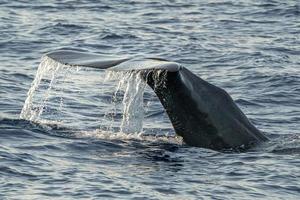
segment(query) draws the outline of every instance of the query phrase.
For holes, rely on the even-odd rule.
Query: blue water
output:
[[[176,1],[107,1],[83,0],[73,1],[43,0],[21,1],[1,0],[0,7],[0,199],[273,199],[299,199],[300,195],[300,14],[300,1],[249,1],[200,1],[194,0]],[[144,94],[145,113],[143,133],[119,133],[122,116],[122,91],[116,92],[116,82],[104,80],[105,72],[92,69],[67,72],[67,78],[60,77],[50,92],[44,111],[35,121],[24,120],[19,117],[42,55],[57,49],[80,49],[91,52],[113,55],[140,55],[162,57],[182,64],[204,79],[226,90],[254,124],[270,138],[270,142],[265,143],[245,153],[231,152],[219,152],[186,146],[175,136],[171,125],[158,100],[148,87]],[[42,101],[36,98],[34,105],[39,106]],[[39,94],[44,95],[47,90],[42,88]]]

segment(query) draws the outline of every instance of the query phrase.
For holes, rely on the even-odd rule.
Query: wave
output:
[[[50,121],[33,122],[21,119],[1,118],[0,121],[0,139],[25,138],[33,138],[48,139],[44,136],[49,137],[62,138],[75,140],[79,139],[84,140],[89,144],[91,142],[101,142],[102,145],[106,144],[110,146],[125,144],[131,146],[141,145],[145,147],[168,145],[172,145],[169,147],[184,148],[185,146],[181,138],[177,136],[173,133],[169,134],[155,134],[157,133],[161,133],[161,129],[154,130],[154,132],[127,133],[119,132],[116,130],[104,130],[100,129],[90,130],[77,130],[70,127],[65,127],[58,122]],[[300,155],[300,138],[298,134],[277,134],[268,136],[272,139],[270,141],[262,144],[250,150],[250,152],[266,152],[275,154],[294,155]],[[47,148],[56,149],[61,147],[51,145],[47,147],[42,146],[38,147],[34,147],[43,149]],[[222,153],[236,153],[236,151],[226,150]],[[31,147],[23,147],[27,149]]]
[[[109,32],[103,34],[99,37],[103,40],[114,40],[129,39],[137,39],[138,37],[134,35],[130,34],[120,34]]]
[[[238,99],[234,101],[239,105],[244,106],[249,106],[260,107],[264,107],[262,104],[256,103],[252,101],[243,99]]]

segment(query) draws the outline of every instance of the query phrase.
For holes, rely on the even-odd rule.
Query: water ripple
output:
[[[299,198],[300,107],[299,34],[299,3],[295,1],[198,1],[194,0],[182,1],[97,1],[93,0],[67,1],[52,0],[45,2],[34,0],[29,2],[2,0],[0,8],[0,108],[0,199],[33,199],[54,198],[87,199],[91,198],[118,199],[252,199],[256,198],[291,199]],[[227,90],[255,125],[271,138],[270,142],[259,145],[248,152],[221,152],[185,146],[175,135],[171,124],[159,101],[148,88],[144,94],[146,110],[143,133],[125,134],[119,133],[122,117],[122,99],[124,92],[115,93],[117,85],[112,82],[104,82],[103,72],[96,70],[72,69],[66,77],[60,76],[49,95],[40,121],[34,122],[18,119],[31,83],[35,76],[40,57],[47,52],[59,49],[75,50],[79,48],[91,52],[113,55],[140,55],[163,58],[180,62],[202,78]],[[46,89],[51,79],[45,77],[42,89]],[[41,90],[37,95],[45,95]],[[34,109],[40,108],[35,104]]]

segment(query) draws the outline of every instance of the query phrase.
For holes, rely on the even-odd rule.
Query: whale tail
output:
[[[46,54],[48,57],[60,63],[67,65],[88,67],[111,70],[112,71],[140,71],[143,79],[154,91],[160,100],[168,115],[176,133],[183,137],[184,142],[189,145],[217,150],[232,148],[240,148],[247,149],[258,143],[268,140],[266,136],[259,131],[248,119],[245,115],[234,102],[228,93],[224,90],[207,82],[191,72],[186,68],[177,63],[158,58],[143,58],[121,57],[116,57],[72,51],[57,51]]]

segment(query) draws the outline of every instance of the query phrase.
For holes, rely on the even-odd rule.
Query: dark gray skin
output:
[[[226,91],[203,80],[184,67],[176,63],[156,58],[121,58],[111,57],[95,54],[91,54],[72,51],[56,51],[45,55],[63,64],[78,66],[90,67],[115,71],[140,71],[143,78],[154,91],[159,98],[168,115],[176,133],[182,137],[185,143],[191,146],[213,149],[213,150],[234,149],[244,150],[269,139],[259,131],[248,119],[235,103]]]
[[[153,72],[145,76],[145,80],[155,92],[159,98],[167,113],[177,134],[183,137],[184,142],[189,145],[217,150],[227,149],[231,148],[236,149],[247,149],[263,141],[267,141],[267,137],[262,134],[258,129],[254,127],[243,113],[234,102],[227,92],[203,80],[184,67],[175,72],[166,72],[165,81],[160,84],[154,84],[157,78]]]

